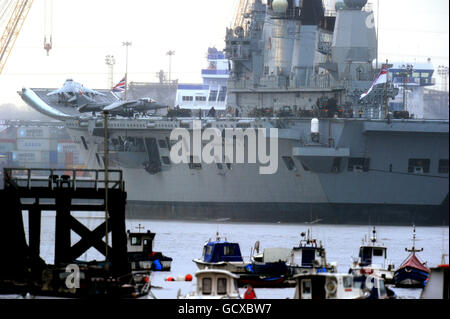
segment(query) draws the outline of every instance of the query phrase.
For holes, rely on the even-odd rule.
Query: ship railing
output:
[[[320,75],[316,76],[312,76],[301,80],[298,85],[294,79],[290,81],[291,85],[287,89],[291,90],[314,89],[341,89],[343,88],[342,84],[334,80],[330,77],[325,75]],[[286,86],[281,85],[277,86],[259,85],[256,89],[254,86],[252,80],[238,80],[228,84],[228,89],[249,90],[253,91],[256,90],[273,90],[286,89]],[[275,84],[277,82],[271,81]]]
[[[58,169],[36,168],[29,169],[27,168],[4,168],[4,179],[5,185],[9,184],[18,187],[30,189],[34,187],[48,187],[52,190],[56,188],[69,188],[75,190],[81,188],[93,188],[97,190],[106,187],[106,170],[78,169]],[[119,189],[124,191],[125,187],[122,170],[114,170],[112,169],[108,171],[108,189]]]

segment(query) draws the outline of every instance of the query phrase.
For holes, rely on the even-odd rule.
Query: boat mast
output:
[[[377,0],[377,32],[376,30],[377,35],[376,39],[377,43],[376,58],[376,68],[374,69],[378,70],[379,58],[379,18],[380,14],[379,5],[379,0]]]
[[[413,245],[411,249],[404,248],[408,252],[412,252],[414,255],[416,252],[420,252],[424,250],[423,249],[422,247],[419,251],[419,249],[415,249],[416,232],[416,228],[414,224],[413,233]]]

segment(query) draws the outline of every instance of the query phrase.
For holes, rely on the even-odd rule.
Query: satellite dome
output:
[[[340,0],[335,3],[335,7],[336,11],[341,10],[345,8],[345,4],[344,3],[342,0]]]
[[[288,7],[288,1],[286,0],[274,0],[272,4],[273,11],[276,13],[282,14],[285,13]]]
[[[352,9],[361,9],[367,4],[367,0],[344,0],[344,2],[347,8]]]

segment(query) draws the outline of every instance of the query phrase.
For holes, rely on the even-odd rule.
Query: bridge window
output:
[[[441,159],[443,160],[439,160],[439,171],[438,169],[439,174],[448,174],[449,172],[449,160],[447,159]]]
[[[203,278],[202,281],[202,291],[204,295],[210,295],[212,291],[212,282],[211,278]]]
[[[182,96],[182,101],[193,101],[193,96]]]
[[[381,257],[384,256],[383,249],[374,249],[373,252],[373,256]]]
[[[195,101],[206,101],[206,97],[204,96],[196,96],[195,99]]]
[[[417,173],[415,174],[429,173],[430,165],[430,159],[409,159],[408,166],[408,173]]]
[[[227,279],[225,278],[218,278],[217,283],[217,294],[220,295],[226,295],[227,291]]]
[[[289,170],[291,171],[295,169],[295,164],[292,158],[293,157],[289,157],[283,156],[282,158],[285,164],[288,169]]]
[[[368,172],[370,168],[370,159],[368,158],[349,158],[348,163],[348,171],[351,172],[355,171],[360,172]]]
[[[140,246],[141,244],[141,239],[142,238],[133,236],[132,238],[131,236],[131,245],[134,246]]]
[[[218,93],[218,91],[216,90],[211,90],[210,92],[209,101],[216,101]]]
[[[235,254],[235,247],[233,246],[224,246],[224,255],[229,256],[234,256]]]

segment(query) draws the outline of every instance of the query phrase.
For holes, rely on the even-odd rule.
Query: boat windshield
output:
[[[217,281],[217,294],[220,295],[226,295],[227,293],[227,279],[225,278],[218,278]]]

